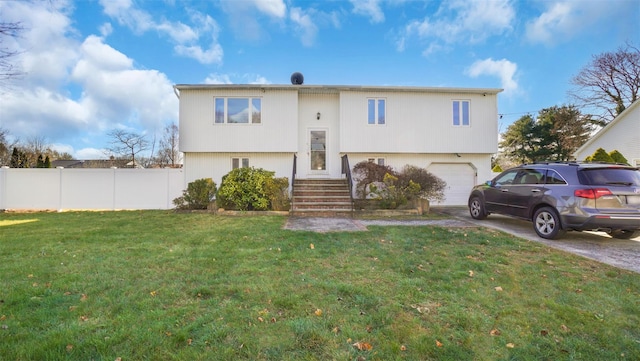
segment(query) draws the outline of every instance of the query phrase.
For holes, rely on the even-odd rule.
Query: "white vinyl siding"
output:
[[[344,91],[340,93],[340,153],[347,153],[458,153],[496,153],[498,141],[498,122],[496,94],[464,94],[405,92],[383,92],[372,94],[370,92]],[[386,98],[386,123],[384,127],[372,126],[362,120],[367,118],[366,98]],[[469,99],[469,126],[452,127],[452,101],[463,97]]]
[[[593,136],[590,140],[577,150],[574,156],[580,161],[593,154],[599,148],[603,148],[608,153],[614,150],[618,150],[628,161],[631,165],[640,166],[640,101],[636,101],[615,119]]]
[[[296,90],[276,90],[264,93],[258,89],[251,90],[228,89],[183,89],[180,93],[180,151],[185,152],[296,152],[298,148],[298,94]],[[261,98],[260,124],[242,124],[238,125],[216,124],[214,111],[215,105],[215,98],[233,98]],[[257,108],[255,102],[252,107]]]

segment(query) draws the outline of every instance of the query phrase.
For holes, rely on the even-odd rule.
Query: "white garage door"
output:
[[[429,172],[437,176],[446,182],[445,194],[446,198],[443,202],[432,202],[432,205],[466,205],[467,203],[471,188],[475,185],[475,170],[468,164],[442,163],[430,165],[427,169]]]

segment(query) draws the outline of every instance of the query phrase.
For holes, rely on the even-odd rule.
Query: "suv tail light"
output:
[[[595,188],[591,189],[579,189],[574,191],[574,195],[577,197],[591,199],[597,199],[603,196],[610,195],[614,194],[608,189],[606,188]]]

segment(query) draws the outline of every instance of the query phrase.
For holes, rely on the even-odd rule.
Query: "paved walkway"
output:
[[[345,232],[366,231],[368,226],[372,225],[379,226],[394,226],[398,225],[405,226],[425,226],[430,225],[446,227],[474,227],[475,225],[471,223],[456,219],[426,220],[369,220],[342,218],[303,217],[302,217],[289,217],[283,229],[299,231],[311,231],[323,233],[328,232]]]

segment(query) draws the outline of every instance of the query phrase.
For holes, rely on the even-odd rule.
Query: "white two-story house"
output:
[[[179,113],[180,149],[184,154],[184,172],[187,183],[200,178],[211,178],[219,185],[223,176],[236,167],[257,167],[276,172],[277,177],[292,177],[295,169],[295,179],[316,178],[343,178],[341,157],[347,155],[351,167],[361,161],[374,161],[399,169],[408,164],[425,168],[447,182],[445,205],[465,205],[472,185],[491,178],[491,156],[497,152],[498,124],[497,95],[502,89],[479,89],[424,87],[292,85],[196,85],[183,84],[174,86],[180,104]]]

